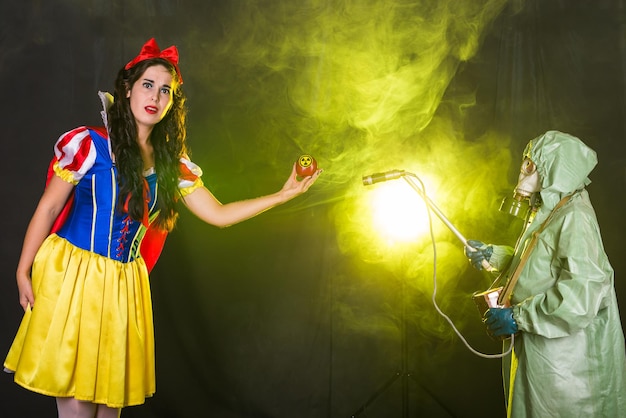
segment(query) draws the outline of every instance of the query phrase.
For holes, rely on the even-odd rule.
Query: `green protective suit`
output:
[[[542,205],[520,238],[514,253],[510,247],[495,246],[490,262],[495,267],[504,267],[512,255],[511,272],[519,263],[520,257],[530,238],[564,196],[572,195],[570,201],[557,210],[544,230],[521,273],[512,295],[513,316],[520,331],[515,337],[514,352],[503,360],[503,375],[509,417],[556,417],[571,418],[626,417],[626,359],[624,339],[614,286],[614,273],[604,250],[598,223],[585,186],[591,182],[587,177],[597,163],[596,153],[574,136],[555,131],[550,131],[528,143],[524,155],[536,164],[541,180]]]

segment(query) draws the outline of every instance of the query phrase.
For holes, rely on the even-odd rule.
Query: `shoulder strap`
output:
[[[521,257],[520,261],[513,274],[507,281],[498,299],[498,304],[501,305],[508,303],[514,288],[525,265],[529,257],[537,243],[539,234],[543,231],[556,212],[569,201],[572,195],[569,195],[562,198],[539,228],[532,234],[532,238],[528,246]]]

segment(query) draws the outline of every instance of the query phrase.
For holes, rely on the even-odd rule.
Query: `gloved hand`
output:
[[[491,308],[484,314],[483,321],[487,327],[488,333],[492,336],[500,337],[505,336],[509,336],[518,332],[518,327],[516,322],[513,317],[513,309],[509,307],[507,308]]]
[[[468,245],[477,250],[476,251],[472,251],[466,247],[464,248],[465,254],[469,259],[474,268],[480,271],[483,269],[482,262],[484,259],[488,262],[493,252],[493,246],[485,244],[483,242],[476,240],[467,240]]]

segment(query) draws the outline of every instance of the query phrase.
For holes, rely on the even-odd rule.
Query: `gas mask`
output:
[[[513,197],[505,197],[502,202],[500,209],[502,211],[523,219],[527,218],[528,210],[536,210],[540,203],[540,196],[538,192],[541,190],[541,180],[535,164],[529,158],[525,158],[522,163],[517,185],[514,191]]]

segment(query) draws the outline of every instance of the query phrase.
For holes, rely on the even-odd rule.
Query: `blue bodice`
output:
[[[139,256],[139,250],[146,228],[140,221],[133,220],[125,211],[119,210],[119,189],[117,181],[117,169],[111,157],[108,140],[94,131],[90,130],[92,142],[96,150],[96,156],[94,164],[77,184],[74,191],[74,200],[72,209],[67,219],[57,234],[78,247],[121,262],[130,262]],[[148,184],[148,205],[151,221],[156,213],[156,173],[145,177]]]

